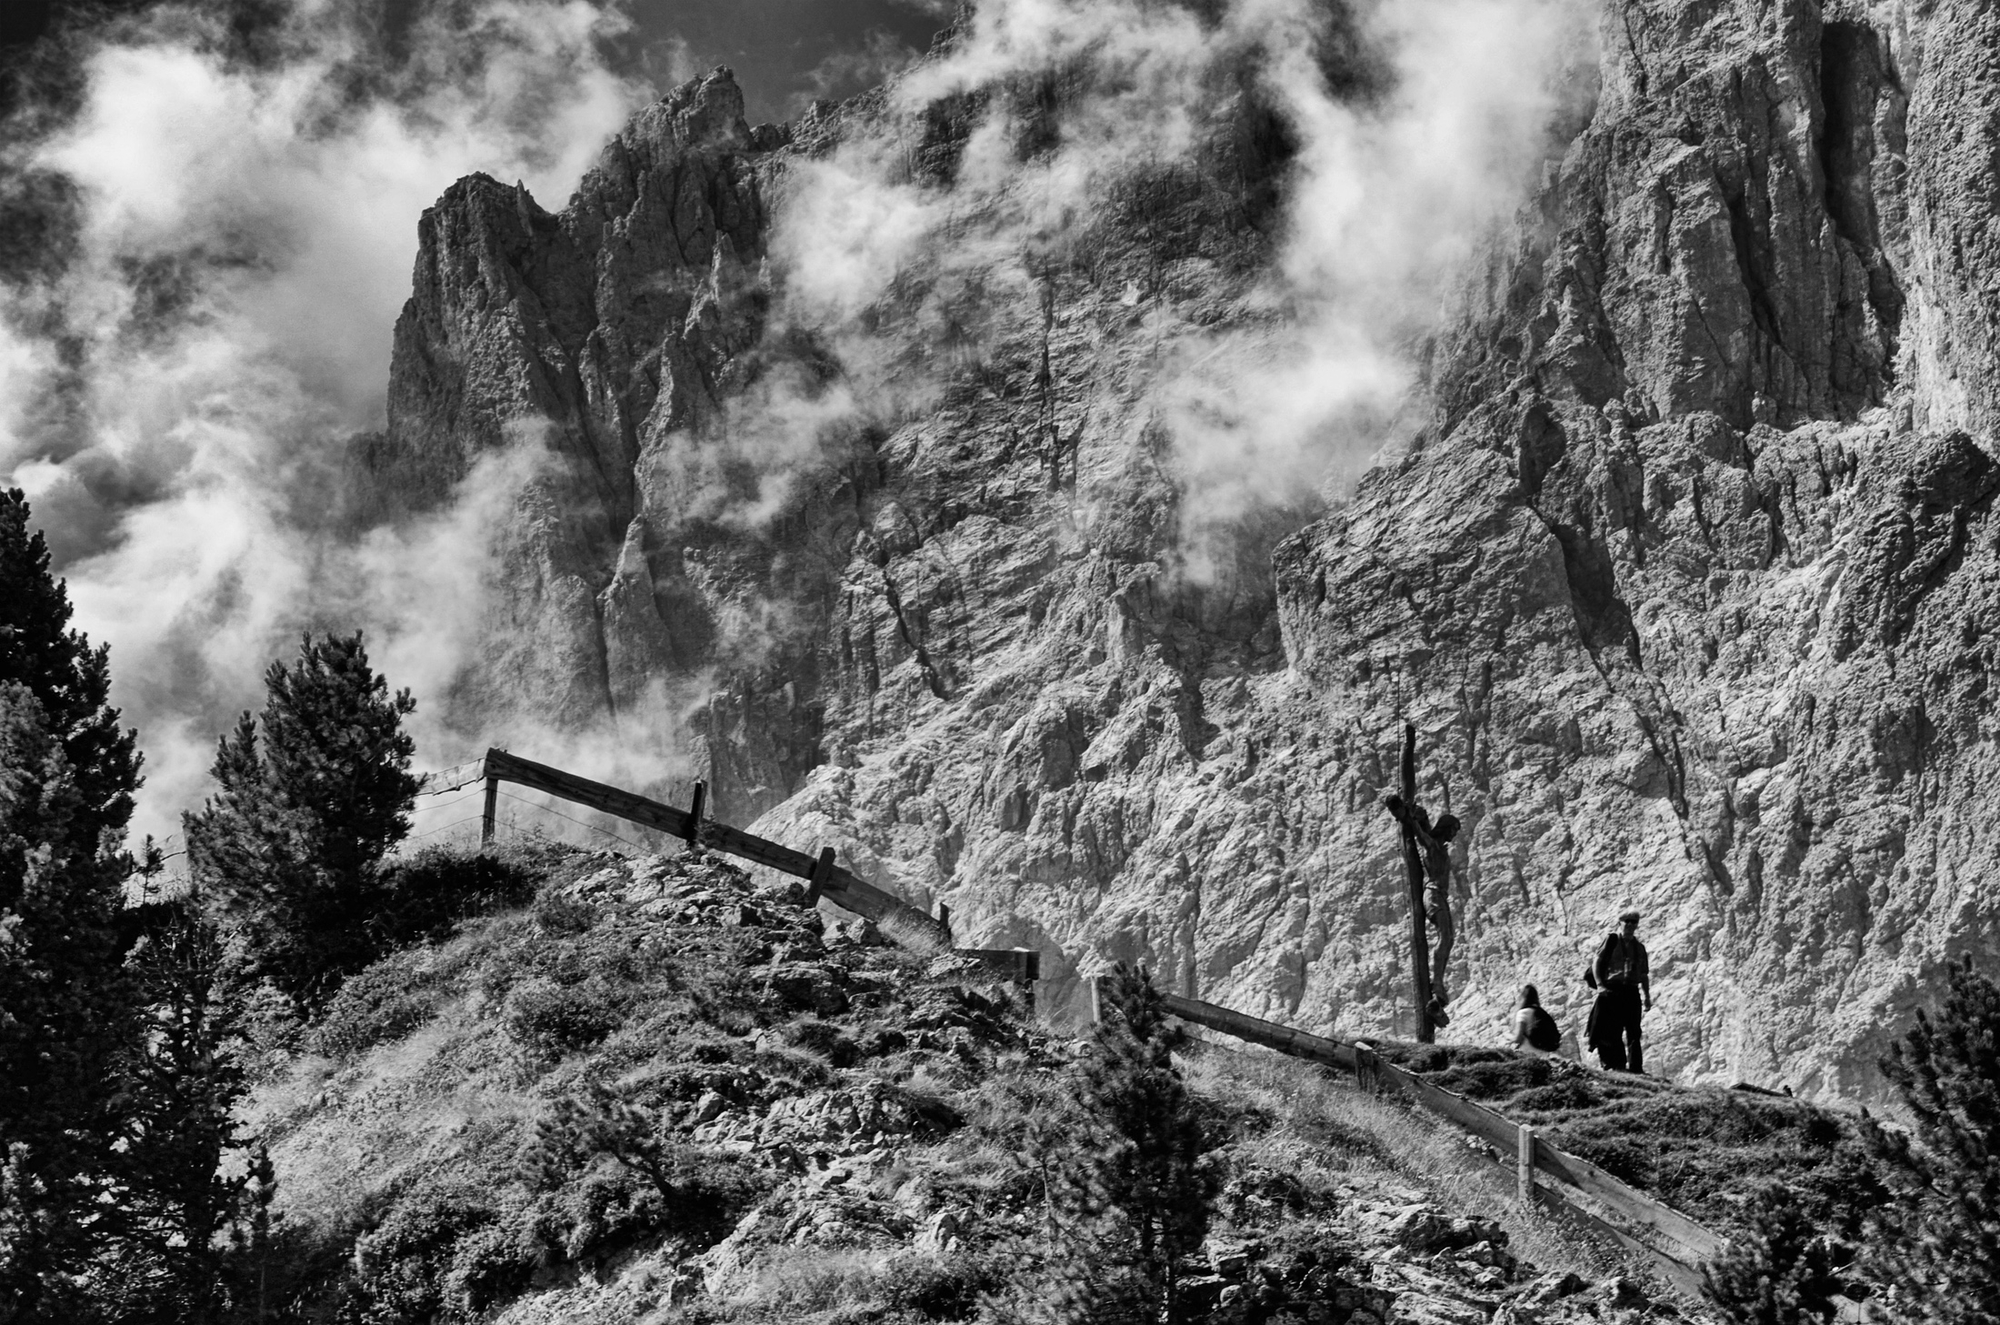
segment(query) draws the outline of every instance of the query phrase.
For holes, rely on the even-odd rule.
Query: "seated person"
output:
[[[1513,1046],[1551,1054],[1561,1049],[1562,1033],[1553,1017],[1541,1007],[1537,989],[1532,983],[1522,987],[1519,1003],[1514,1022],[1516,1038]]]

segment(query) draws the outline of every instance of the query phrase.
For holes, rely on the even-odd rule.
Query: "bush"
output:
[[[762,1193],[756,1178],[739,1164],[676,1141],[659,1113],[603,1086],[588,1086],[579,1094],[558,1099],[537,1125],[535,1140],[524,1157],[523,1168],[530,1182],[548,1191],[595,1191],[607,1201],[616,1193],[627,1215],[644,1210],[649,1225],[705,1244],[724,1236],[744,1210]],[[566,1239],[574,1243],[577,1227],[604,1225],[604,1209],[586,1206],[572,1212]],[[601,1240],[605,1233],[594,1230],[588,1240]],[[589,1175],[580,1188],[574,1181],[579,1174]]]
[[[575,935],[585,933],[595,925],[600,913],[598,908],[586,902],[553,892],[544,892],[535,902],[534,915],[537,926],[546,935]]]
[[[538,1237],[562,1260],[578,1263],[611,1255],[671,1226],[672,1221],[659,1192],[642,1178],[616,1168],[587,1173],[544,1195],[536,1207],[535,1224]]]
[[[393,1206],[381,1224],[357,1239],[354,1245],[354,1269],[370,1308],[368,1319],[385,1322],[427,1320],[439,1316],[446,1307],[446,1282],[462,1239],[497,1224],[499,1215],[482,1196],[455,1189],[434,1189],[415,1192]]]
[[[603,980],[593,979],[567,986],[546,977],[533,977],[516,986],[508,995],[503,1019],[508,1034],[517,1044],[548,1057],[557,1058],[599,1043],[624,1023],[625,1012]]]
[[[514,854],[435,846],[420,851],[413,859],[388,864],[381,873],[376,915],[371,924],[372,947],[378,953],[446,937],[459,922],[484,914],[526,905],[535,895],[536,877]]]
[[[335,1058],[349,1058],[379,1044],[398,1040],[431,1019],[440,1001],[440,990],[416,962],[390,958],[348,980],[330,1002],[305,1040],[309,1051]]]
[[[452,1313],[466,1319],[476,1319],[530,1287],[537,1257],[532,1242],[525,1238],[523,1230],[512,1225],[490,1224],[466,1234],[457,1240],[443,1287],[445,1300]]]
[[[1841,1275],[1854,1259],[1854,1248],[1824,1233],[1794,1191],[1776,1184],[1758,1192],[1747,1215],[1748,1231],[1737,1238],[1726,1255],[1706,1270],[1708,1289],[1723,1314],[1738,1325],[1803,1325],[1832,1319],[1837,1309],[1833,1296],[1857,1297],[1867,1295]]]
[[[992,1265],[981,1259],[959,1253],[940,1257],[915,1252],[900,1254],[886,1263],[875,1285],[882,1305],[894,1311],[903,1311],[924,1320],[954,1321],[973,1319],[981,1298],[1002,1286],[1001,1278]]]

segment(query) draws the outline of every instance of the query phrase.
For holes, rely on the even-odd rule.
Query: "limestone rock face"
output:
[[[486,457],[523,442],[546,445],[544,471],[519,495],[517,517],[498,549],[510,620],[495,623],[496,651],[470,690],[484,703],[497,693],[529,697],[538,716],[571,726],[640,701],[653,667],[692,662],[674,653],[677,616],[701,611],[653,583],[653,558],[676,559],[679,549],[660,549],[641,513],[640,474],[646,464],[680,474],[701,469],[701,458],[677,454],[672,444],[732,390],[736,357],[762,337],[761,307],[745,289],[762,255],[765,213],[740,91],[724,69],[647,108],[609,145],[562,214],[547,213],[521,188],[476,175],[455,184],[421,220],[414,290],[395,329],[387,436],[369,441],[359,456],[367,508],[379,518],[436,505]]]
[[[726,70],[683,88],[636,119],[559,215],[491,179],[463,180],[425,217],[415,293],[397,330],[389,432],[362,452],[381,514],[435,501],[518,429],[545,429],[553,461],[521,497],[501,571],[510,592],[495,665],[472,689],[575,726],[675,695],[724,815],[842,859],[921,904],[949,901],[963,942],[1042,947],[1056,1005],[1110,958],[1146,961],[1168,986],[1289,1023],[1346,1033],[1409,1033],[1405,897],[1393,823],[1381,810],[1405,719],[1418,725],[1426,802],[1460,816],[1451,1039],[1504,1041],[1515,988],[1533,979],[1560,1020],[1581,1022],[1580,970],[1619,909],[1640,906],[1654,963],[1651,1070],[1870,1095],[1874,1057],[1957,952],[2000,962],[1995,720],[2000,382],[2000,20],[1990,4],[1610,0],[1602,14],[1593,103],[1427,353],[1428,428],[1330,514],[1268,509],[1188,542],[1188,493],[1152,419],[1175,335],[1269,323],[1254,291],[1272,252],[1291,146],[1252,93],[1219,86],[1183,163],[1126,176],[1035,261],[906,267],[852,328],[802,323],[771,260],[795,172],[883,113],[877,101],[817,110],[795,129],[747,128]],[[977,253],[979,212],[957,166],[978,123],[1001,124],[1024,162],[1074,89],[1062,81],[946,97],[908,128],[908,188],[967,199],[962,252]],[[741,436],[777,381],[808,402],[846,384],[918,381],[893,412],[819,434],[781,488]]]

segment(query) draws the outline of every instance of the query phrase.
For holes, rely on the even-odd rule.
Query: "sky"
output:
[[[949,8],[913,0],[635,0],[630,9],[639,49],[649,51],[656,67],[682,47],[695,68],[730,65],[745,93],[747,117],[753,122],[787,119],[816,96],[845,97],[875,84],[891,65],[926,50],[935,32],[949,21]]]
[[[927,49],[934,34],[950,20],[953,0],[629,0],[623,7],[632,28],[612,42],[616,63],[645,77],[662,91],[694,71],[725,63],[735,71],[745,94],[747,115],[753,123],[791,118],[817,97],[845,97],[879,83],[884,73]],[[58,14],[79,8],[73,0],[0,0],[0,48],[23,44],[43,34]],[[379,0],[387,28],[399,28],[419,5],[413,0]],[[136,11],[152,6],[156,0],[107,0],[99,12]]]

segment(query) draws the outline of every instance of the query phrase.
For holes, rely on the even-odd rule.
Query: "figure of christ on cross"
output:
[[[1445,1008],[1450,998],[1444,981],[1456,935],[1450,906],[1451,844],[1461,827],[1457,818],[1447,811],[1434,822],[1415,798],[1415,725],[1406,724],[1402,769],[1402,794],[1387,797],[1382,804],[1401,826],[1412,895],[1413,964],[1419,1009],[1418,1042],[1431,1043],[1434,1028],[1450,1024]],[[1425,928],[1431,930],[1432,944],[1425,944]]]

